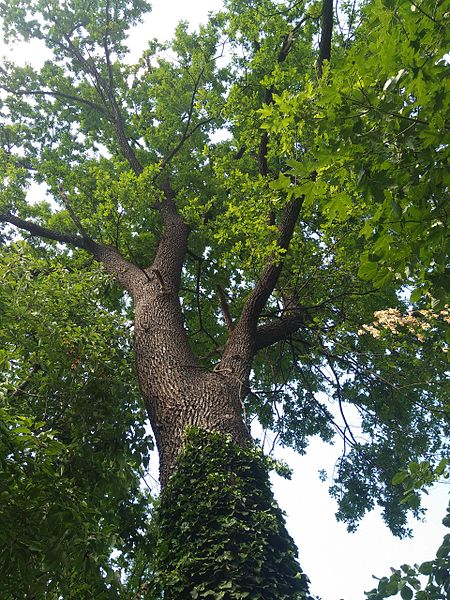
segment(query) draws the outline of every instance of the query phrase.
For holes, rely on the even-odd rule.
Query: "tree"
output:
[[[378,502],[393,533],[405,534],[406,510],[392,476],[411,460],[439,461],[448,431],[448,409],[445,405],[446,344],[441,335],[450,314],[441,294],[445,283],[445,115],[449,105],[440,87],[448,44],[443,3],[377,0],[364,6],[342,4],[335,18],[333,3],[231,0],[195,34],[181,23],[170,45],[152,40],[137,65],[126,62],[126,35],[149,8],[145,1],[73,0],[64,3],[1,1],[5,38],[40,39],[53,54],[40,70],[5,63],[0,72],[2,95],[1,161],[3,174],[0,220],[5,225],[2,263],[7,282],[2,302],[5,314],[3,464],[8,498],[23,523],[33,522],[25,499],[28,489],[36,490],[36,505],[43,507],[54,556],[31,524],[28,538],[8,540],[5,597],[125,597],[129,594],[170,598],[306,598],[308,582],[295,560],[296,550],[270,492],[267,461],[254,448],[248,427],[254,417],[283,443],[304,453],[311,434],[330,442],[336,432],[343,438],[344,450],[331,492],[339,499],[339,516],[353,528],[364,513]],[[142,415],[129,355],[134,354],[137,380],[159,453],[162,494],[150,526],[138,480],[149,456]],[[361,434],[352,431],[345,412],[350,404],[360,414]],[[340,422],[321,400],[323,392],[335,400]],[[55,485],[72,491],[54,504],[50,491]],[[32,183],[46,185],[46,201],[29,197],[39,193]],[[29,556],[40,587],[24,572]],[[77,574],[86,569],[81,590]],[[413,288],[410,305],[404,291]]]

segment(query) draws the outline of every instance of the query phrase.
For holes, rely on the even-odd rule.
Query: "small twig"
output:
[[[345,425],[344,432],[348,431],[353,442],[356,446],[357,443],[350,426],[347,420],[343,409],[341,391],[341,387],[338,375],[332,363],[332,360],[328,359],[328,363],[336,382],[336,388],[340,413]],[[344,444],[346,441],[346,437],[344,437]]]
[[[434,18],[434,17],[430,15],[421,8],[421,6],[416,3],[412,0],[410,0],[412,5],[421,13],[427,18],[436,24],[440,27],[442,26],[442,23],[441,23]]]

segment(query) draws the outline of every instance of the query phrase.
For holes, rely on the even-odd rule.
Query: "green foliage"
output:
[[[162,586],[165,598],[266,599],[280,599],[307,598],[307,580],[295,559],[297,554],[294,543],[285,528],[283,515],[274,500],[268,481],[268,470],[259,450],[252,447],[241,448],[224,435],[193,429],[187,432],[184,450],[178,461],[178,467],[161,494],[156,513],[156,527],[159,533],[158,539],[156,571],[156,586]]]
[[[416,5],[402,0],[377,0],[364,4],[359,15],[361,22],[352,36],[343,44],[335,39],[332,76],[323,78],[317,87],[307,75],[302,91],[281,91],[273,104],[262,108],[263,127],[277,138],[272,144],[274,153],[284,152],[289,174],[295,177],[296,187],[291,193],[305,194],[305,203],[311,214],[320,215],[320,227],[335,232],[345,223],[351,224],[354,237],[363,243],[359,248],[359,276],[379,287],[395,280],[416,287],[415,301],[424,296],[434,298],[434,304],[444,304],[449,282],[446,261],[448,254],[448,215],[446,209],[448,186],[448,125],[449,101],[443,83],[448,67],[445,57],[449,43],[445,3],[425,0]],[[289,156],[285,149],[294,146],[296,137],[302,142],[297,156]],[[290,186],[290,179],[284,173],[275,184],[277,189]]]
[[[0,549],[0,596],[6,600],[29,595],[50,598],[66,597],[113,598],[125,597],[126,590],[120,579],[121,569],[132,570],[134,561],[152,543],[146,532],[151,498],[141,490],[140,480],[148,461],[152,442],[145,433],[141,405],[130,364],[128,332],[123,319],[113,315],[108,306],[117,305],[113,283],[84,255],[70,261],[70,266],[59,256],[30,249],[24,242],[2,249],[0,265],[2,284],[0,295],[1,332],[0,337]],[[112,351],[107,340],[121,340]]]
[[[447,284],[448,98],[444,87],[449,39],[444,1],[369,0],[358,5],[343,1],[338,12],[342,24],[334,30],[332,58],[319,82],[316,68],[321,2],[226,0],[224,10],[194,33],[181,23],[169,44],[152,40],[135,65],[127,57],[127,30],[142,19],[149,6],[141,0],[0,1],[5,39],[40,39],[52,57],[38,68],[5,62],[0,68],[0,210],[59,231],[75,232],[76,226],[67,207],[67,198],[88,235],[112,246],[141,267],[150,264],[162,229],[157,206],[161,180],[170,180],[179,210],[192,229],[179,293],[191,346],[205,367],[213,369],[228,334],[220,308],[218,285],[228,299],[231,317],[236,321],[267,260],[283,261],[283,271],[259,321],[260,327],[292,314],[302,315],[303,326],[287,339],[261,351],[254,360],[246,406],[247,415],[275,433],[280,442],[304,454],[312,435],[331,443],[338,432],[344,447],[330,490],[339,502],[338,516],[352,528],[377,503],[392,531],[405,535],[407,510],[420,514],[414,463],[424,483],[448,450],[448,404],[446,384],[449,315],[443,299]],[[3,489],[2,523],[30,523],[22,538],[8,537],[1,560],[3,595],[9,600],[17,585],[17,573],[24,573],[24,590],[33,578],[42,594],[84,597],[127,593],[115,577],[122,568],[131,594],[142,590],[141,577],[151,579],[153,571],[152,536],[147,532],[148,497],[141,492],[139,478],[147,466],[149,442],[132,365],[130,299],[84,253],[26,235],[21,242],[7,225],[2,233],[0,306],[2,322],[0,339]],[[304,201],[288,252],[277,246],[277,226],[284,207],[295,197]],[[85,567],[79,549],[88,549],[89,575],[78,590],[75,574]],[[125,138],[143,170],[132,169],[119,140]],[[271,506],[260,467],[254,469],[258,493]],[[229,472],[217,467],[228,486],[230,507],[242,507],[230,492]],[[292,45],[282,61],[279,50],[292,33]],[[173,578],[183,576],[183,564],[173,563]],[[258,553],[266,542],[258,520]],[[212,518],[199,491],[204,520]],[[412,495],[405,502],[399,476]],[[396,323],[380,320],[380,314],[395,315]],[[197,505],[184,506],[191,517]]]
[[[402,503],[412,507],[417,507],[421,504],[419,495],[421,492],[428,494],[427,488],[432,486],[435,482],[441,479],[448,479],[450,475],[449,471],[450,459],[444,457],[433,469],[428,461],[416,462],[412,462],[408,464],[407,468],[396,473],[393,479],[393,484],[403,486],[403,496]]]
[[[367,600],[379,600],[399,594],[403,600],[447,600],[450,589],[450,573],[449,569],[450,547],[450,534],[446,534],[441,545],[437,551],[435,559],[411,566],[406,564],[401,565],[400,569],[391,569],[392,574],[388,577],[380,578],[377,588],[365,593]],[[449,475],[448,470],[449,460],[444,458],[440,462],[436,468],[432,469],[428,460],[420,463],[412,462],[408,465],[408,468],[398,472],[393,479],[394,485],[402,486],[404,490],[401,502],[416,507],[420,505],[419,492],[427,492],[427,488],[443,477],[448,479]],[[450,503],[445,517],[442,522],[444,526],[450,527]]]
[[[450,534],[446,534],[442,543],[438,549],[435,558],[418,565],[410,566],[406,564],[401,565],[400,569],[391,569],[392,573],[389,577],[380,578],[377,588],[365,594],[367,600],[381,600],[388,597],[395,596],[400,597],[405,600],[446,600],[450,591],[450,572],[449,568],[450,548]],[[446,527],[450,527],[450,505],[443,523]]]

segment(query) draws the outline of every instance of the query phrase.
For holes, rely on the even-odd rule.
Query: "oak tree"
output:
[[[405,535],[407,507],[393,475],[414,459],[439,463],[448,431],[445,378],[448,343],[442,335],[450,314],[443,295],[446,284],[446,178],[448,97],[442,88],[448,43],[443,1],[372,0],[366,3],[313,2],[230,0],[195,33],[181,22],[170,44],[151,39],[138,62],[132,64],[127,53],[128,33],[150,9],[144,0],[0,1],[6,41],[39,39],[51,56],[39,69],[5,61],[0,68],[1,112],[0,147],[3,294],[2,467],[7,528],[2,553],[5,598],[52,598],[304,598],[309,588],[268,483],[269,463],[254,446],[249,427],[254,419],[283,445],[305,452],[310,435],[342,439],[343,450],[331,489],[339,504],[338,518],[354,528],[365,512],[378,504],[391,530]],[[162,492],[154,518],[148,524],[149,496],[139,485],[152,445],[143,427],[146,410],[158,451]],[[359,417],[359,430],[351,427],[348,410]],[[419,501],[410,508],[420,514]]]

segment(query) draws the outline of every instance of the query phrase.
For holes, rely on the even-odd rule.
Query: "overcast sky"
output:
[[[372,574],[380,576],[390,575],[390,567],[398,567],[404,563],[412,564],[433,558],[446,530],[441,523],[448,501],[448,485],[437,484],[425,501],[425,506],[429,508],[426,521],[422,523],[412,522],[415,538],[407,540],[398,540],[389,532],[377,511],[365,517],[355,535],[347,533],[345,525],[337,523],[334,517],[336,505],[326,492],[330,482],[320,482],[318,475],[319,469],[325,469],[330,476],[340,452],[339,442],[334,446],[325,445],[319,440],[313,440],[306,457],[298,457],[290,450],[283,450],[278,453],[295,470],[291,482],[273,476],[276,498],[287,514],[288,529],[299,547],[301,565],[312,581],[311,591],[326,600],[364,600],[363,592],[373,588],[376,583],[372,578]],[[194,26],[206,20],[208,12],[221,7],[220,0],[153,0],[153,10],[144,23],[136,29],[130,37],[130,44],[136,57],[146,46],[146,40],[156,37],[169,39],[178,20],[187,20]],[[30,48],[14,48],[12,56],[21,62],[42,56],[39,46],[35,44]],[[5,53],[0,44],[0,54]]]

